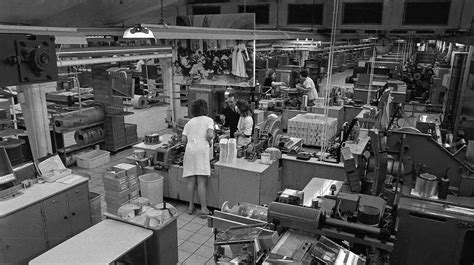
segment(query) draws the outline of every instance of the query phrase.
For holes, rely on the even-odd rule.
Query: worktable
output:
[[[29,262],[30,265],[40,265],[63,264],[75,265],[94,264],[108,264],[115,261],[124,254],[133,249],[144,242],[154,234],[151,230],[110,219],[106,219],[81,233],[73,237],[54,248],[46,252]]]
[[[79,233],[91,225],[91,220],[89,200],[88,179],[80,176],[71,175],[52,183],[35,184],[29,188],[21,190],[23,194],[5,201],[0,201],[0,264],[25,264],[32,258],[50,248]],[[66,184],[58,182],[72,176],[74,181]]]
[[[22,194],[18,196],[8,200],[0,201],[0,218],[3,218],[7,216],[23,209],[40,201],[44,200],[57,194],[63,192],[68,189],[72,188],[81,184],[88,181],[88,179],[80,176],[79,175],[77,180],[70,184],[65,184],[57,182],[38,184],[36,184],[29,188],[20,190]]]
[[[346,174],[343,163],[331,163],[322,161],[318,161],[318,159],[313,157],[308,160],[300,160],[293,156],[283,154],[281,159],[282,171],[282,181],[281,179],[282,189],[288,188],[298,190],[303,190],[306,185],[315,177],[325,179],[329,179],[342,181],[346,181]]]

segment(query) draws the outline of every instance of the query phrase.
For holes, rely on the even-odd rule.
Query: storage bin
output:
[[[93,192],[89,192],[90,209],[91,213],[91,220],[92,226],[102,221],[102,217],[101,200],[101,195],[97,193]]]
[[[77,161],[77,165],[82,168],[86,168],[88,169],[95,168],[99,166],[107,163],[110,162],[110,152],[103,150],[93,150],[93,151],[83,154],[79,155],[76,157]]]
[[[164,177],[156,173],[150,173],[143,175],[139,176],[140,189],[142,197],[149,199],[151,205],[155,205],[163,202],[163,187]]]

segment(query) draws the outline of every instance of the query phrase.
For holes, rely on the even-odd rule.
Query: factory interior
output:
[[[428,265],[474,265],[474,0],[46,0],[0,1],[0,227],[0,265],[158,265],[181,264]]]

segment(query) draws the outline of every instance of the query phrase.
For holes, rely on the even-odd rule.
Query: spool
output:
[[[145,135],[145,138],[144,143],[148,145],[152,145],[159,144],[160,142],[159,138],[160,136],[159,134],[155,133],[151,134],[149,134]]]
[[[102,127],[99,126],[87,129],[77,130],[74,135],[74,138],[77,144],[81,145],[85,145],[102,140],[103,138],[104,140],[104,131]]]
[[[131,99],[131,103],[133,107],[137,109],[141,109],[147,107],[147,101],[146,97],[137,95],[136,95]]]
[[[89,135],[87,131],[85,130],[77,130],[74,135],[74,138],[77,144],[81,145],[85,145],[89,143],[90,141]]]

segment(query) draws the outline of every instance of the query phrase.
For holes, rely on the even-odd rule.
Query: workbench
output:
[[[346,174],[343,163],[333,163],[320,161],[316,158],[311,158],[308,160],[299,160],[294,156],[290,156],[283,154],[281,159],[282,171],[282,177],[281,184],[282,189],[288,188],[298,190],[303,190],[306,185],[315,177],[325,179],[329,179],[342,181],[346,181]]]
[[[123,255],[143,243],[154,234],[148,229],[114,220],[106,219],[87,230],[75,236],[31,261],[28,265],[40,265],[63,264],[75,265],[92,264],[108,264],[115,261]]]
[[[186,179],[182,177],[183,173],[183,167],[178,165],[173,164],[169,167],[167,176],[168,180],[167,182],[168,188],[167,186],[168,193],[167,197],[171,198],[185,201],[189,201],[190,195],[188,191]],[[207,186],[207,205],[216,208],[220,208],[221,204],[219,204],[219,182],[218,177],[211,168],[211,174],[208,179]],[[200,203],[198,197],[197,192],[195,193],[194,203]]]
[[[91,219],[89,201],[88,179],[74,174],[74,181],[70,183],[55,182],[51,183],[35,184],[29,188],[21,190],[22,194],[16,197],[0,202],[0,254],[0,264],[25,264],[32,258],[82,231],[91,225]]]
[[[228,201],[232,204],[240,202],[245,202],[258,205],[267,204],[275,200],[275,195],[281,188],[281,179],[279,173],[279,165],[278,160],[269,165],[265,164],[261,164],[259,160],[252,162],[239,157],[234,163],[224,163],[219,161],[214,164],[216,174],[218,178],[219,192],[219,202],[221,206],[223,202]]]

